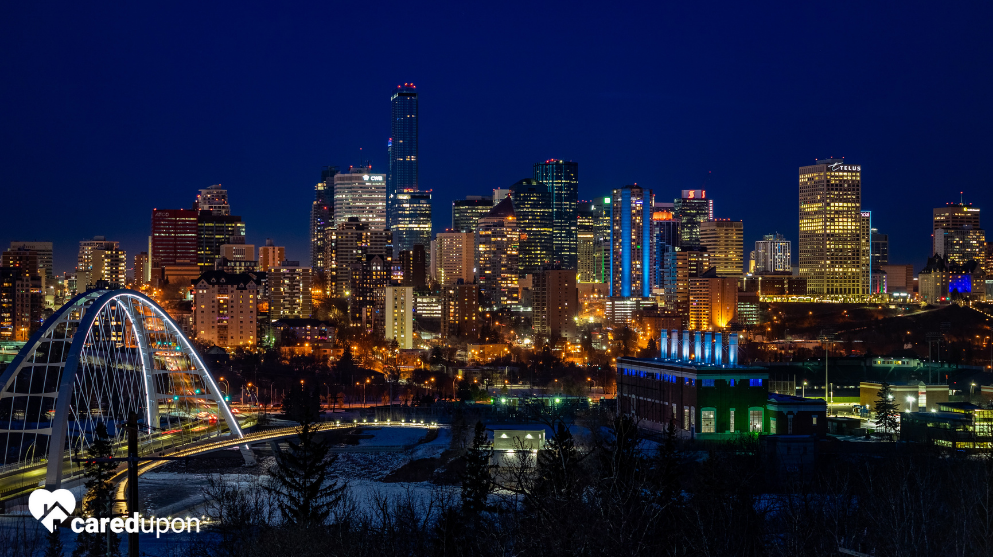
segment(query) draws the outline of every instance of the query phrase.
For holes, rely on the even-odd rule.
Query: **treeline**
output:
[[[837,457],[809,469],[771,470],[755,441],[731,442],[701,452],[677,440],[674,427],[652,441],[645,440],[632,420],[592,417],[583,424],[592,434],[576,438],[563,422],[555,422],[545,449],[536,454],[525,449],[500,457],[501,467],[495,467],[482,423],[466,430],[461,487],[437,489],[430,498],[407,492],[398,496],[374,495],[361,508],[343,484],[328,477],[328,448],[304,425],[300,437],[272,471],[272,482],[238,488],[218,480],[207,492],[208,512],[221,526],[186,551],[190,557],[382,556],[696,556],[765,555],[776,556],[871,555],[880,556],[993,555],[993,460],[986,458],[949,458],[933,452],[898,449],[883,455]]]

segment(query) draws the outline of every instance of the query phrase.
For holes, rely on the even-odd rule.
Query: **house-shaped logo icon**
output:
[[[54,531],[56,524],[60,524],[69,517],[75,508],[76,502],[74,495],[67,489],[59,489],[51,492],[45,489],[37,489],[31,493],[28,503],[29,510],[33,516],[41,522],[50,532]]]

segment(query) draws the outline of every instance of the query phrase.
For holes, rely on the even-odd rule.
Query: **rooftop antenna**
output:
[[[961,192],[960,190],[960,204],[964,205],[964,192]]]

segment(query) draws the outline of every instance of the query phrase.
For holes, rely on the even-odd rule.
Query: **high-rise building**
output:
[[[712,269],[701,276],[689,279],[689,330],[704,331],[715,331],[723,329],[736,320],[737,310],[737,279],[730,277],[719,277]]]
[[[809,293],[836,296],[858,296],[868,294],[868,279],[863,277],[862,252],[863,219],[861,213],[861,166],[849,164],[839,159],[827,159],[799,168],[799,275],[806,279]],[[868,240],[864,251],[868,252]]]
[[[458,199],[453,201],[452,212],[452,230],[456,232],[475,232],[478,221],[480,217],[484,216],[493,208],[494,204],[491,196],[468,196],[464,199]]]
[[[649,266],[651,277],[651,286],[653,290],[664,289],[665,279],[665,260],[667,252],[679,247],[680,238],[679,234],[680,226],[680,221],[674,218],[673,203],[655,203],[652,214],[650,238],[651,254]]]
[[[755,242],[753,274],[787,273],[792,271],[791,262],[791,242],[779,233],[771,235],[764,235],[762,240]]]
[[[285,318],[310,318],[312,313],[312,269],[300,265],[298,261],[283,261],[276,265],[270,266],[267,270],[267,277],[270,301],[269,309],[270,319],[275,320]]]
[[[510,190],[506,188],[495,188],[491,197],[491,203],[493,207],[498,204],[510,194]]]
[[[36,253],[38,258],[39,274],[45,278],[46,284],[50,283],[54,283],[53,264],[53,242],[29,241],[11,241],[9,250],[17,250],[21,251],[28,250]]]
[[[44,280],[44,269],[39,263],[39,252],[25,249],[12,249],[3,252],[0,258],[0,340],[28,341],[30,337],[41,325],[44,302],[43,284]]]
[[[204,210],[200,212],[197,218],[197,258],[196,262],[202,272],[213,270],[217,259],[221,256],[221,246],[227,244],[242,243],[246,232],[245,225],[242,221],[241,217],[217,212]],[[177,261],[177,265],[181,264]]]
[[[393,229],[398,221],[398,212],[394,210],[398,199],[397,194],[407,191],[419,192],[418,171],[418,99],[415,85],[410,83],[397,86],[391,97],[391,136],[388,142],[389,167],[387,195],[389,207],[386,209],[389,214],[388,226]]]
[[[432,226],[431,191],[405,191],[395,193],[394,209],[396,213],[395,223],[391,226],[393,233],[395,250],[402,251],[412,250],[415,245],[421,245],[424,249],[430,246]]]
[[[167,266],[184,265],[196,265],[198,261],[198,211],[187,209],[153,209],[151,220],[150,257],[149,281],[157,284],[161,278],[163,268]]]
[[[195,209],[199,211],[208,211],[215,215],[230,215],[230,208],[227,191],[221,184],[216,184],[200,190],[195,205]]]
[[[474,281],[475,251],[475,234],[468,232],[449,232],[437,234],[435,243],[436,247],[436,269],[435,280],[444,285],[456,284],[459,280],[466,284],[470,284]]]
[[[964,203],[949,204],[945,207],[933,209],[933,254],[941,255],[943,260],[949,265],[962,265],[971,260],[977,261],[981,267],[985,267],[986,236],[980,222],[980,209]]]
[[[611,223],[612,213],[611,204],[612,196],[607,196],[594,199],[593,205],[596,222],[595,227],[595,269],[598,275],[594,277],[597,283],[606,284],[610,282],[611,261],[612,255],[611,238],[612,228]]]
[[[709,254],[711,265],[716,269],[717,277],[741,277],[743,270],[743,221],[719,220],[711,220],[700,224],[700,245],[706,248]]]
[[[416,289],[423,289],[426,285],[426,253],[423,245],[417,243],[410,251],[401,251],[399,257],[402,276],[401,286],[410,286]]]
[[[682,190],[680,198],[674,200],[673,206],[674,218],[680,221],[680,241],[682,247],[696,247],[700,245],[700,224],[714,219],[713,200],[706,198],[706,190]]]
[[[579,201],[577,208],[577,217],[578,221],[577,234],[577,282],[582,283],[595,283],[599,277],[597,266],[597,212],[593,202],[585,201]]]
[[[709,254],[705,248],[699,247],[685,248],[681,247],[667,246],[661,263],[662,271],[662,298],[665,309],[677,313],[685,319],[688,318],[689,306],[689,279],[701,276],[711,268]]]
[[[577,249],[578,227],[577,207],[578,203],[578,163],[569,161],[555,160],[549,160],[534,164],[534,180],[547,186],[551,195],[553,227],[553,261],[563,268],[576,269],[578,253]]]
[[[321,172],[321,180],[315,185],[315,197],[312,203],[310,229],[311,266],[315,272],[323,271],[325,266],[324,259],[326,248],[325,244],[328,229],[333,228],[334,192],[334,177],[338,172],[338,166],[325,166]]]
[[[141,252],[133,257],[133,279],[132,283],[134,287],[140,289],[140,288],[149,284],[150,269],[148,252]]]
[[[367,255],[364,260],[355,262],[351,266],[348,301],[350,318],[353,325],[359,325],[367,332],[378,331],[382,333],[384,324],[385,290],[390,283],[390,264],[380,255]]]
[[[873,288],[873,276],[871,264],[871,232],[872,228],[871,211],[862,210],[860,213],[860,275],[862,291],[870,294],[879,290]]]
[[[490,212],[479,220],[475,236],[477,278],[479,287],[489,307],[508,307],[519,303],[519,293],[518,250],[520,235],[513,203],[511,198],[506,198],[492,208]]]
[[[382,230],[386,228],[386,175],[372,173],[370,167],[350,167],[349,173],[341,173],[334,176],[334,222],[336,227],[352,218],[356,218],[361,222],[367,224],[370,229]]]
[[[413,286],[386,286],[385,291],[385,313],[384,317],[385,325],[384,337],[388,340],[396,340],[400,349],[413,349],[413,319],[414,299]]]
[[[259,300],[260,287],[255,277],[249,274],[231,274],[211,269],[192,281],[194,293],[193,316],[194,333],[198,341],[208,342],[226,349],[233,349],[239,347],[251,347],[257,343],[257,311]]]
[[[266,238],[266,245],[258,247],[258,261],[259,269],[264,272],[268,271],[270,267],[276,267],[286,259],[285,247],[275,245],[272,239]],[[251,260],[251,257],[246,258]]]
[[[878,270],[884,265],[888,265],[888,251],[889,247],[888,234],[883,234],[879,233],[877,228],[873,227],[870,232],[871,236],[871,269]]]
[[[388,265],[392,265],[393,250],[391,232],[387,230],[377,229],[370,229],[369,225],[354,217],[329,231],[326,246],[327,251],[325,259],[327,265],[325,272],[326,288],[329,296],[341,298],[347,297],[351,286],[351,274],[353,264],[366,261],[368,255],[379,255]]]
[[[536,334],[551,338],[562,337],[569,339],[576,338],[576,318],[578,314],[578,292],[576,284],[576,272],[572,270],[560,270],[544,269],[534,274],[532,287],[533,305],[533,328]]]
[[[510,187],[520,238],[518,264],[519,275],[533,274],[550,264],[553,259],[553,228],[551,195],[547,186],[532,179],[522,179]]]
[[[123,287],[126,283],[126,274],[127,264],[125,251],[119,249],[119,243],[115,241],[108,241],[102,236],[97,236],[90,240],[81,241],[77,261],[77,288],[81,291],[94,287],[98,281],[106,281],[110,286]]]
[[[652,192],[635,184],[613,190],[612,203],[612,219],[610,289],[610,297],[651,297],[651,217],[654,204]]]
[[[442,294],[442,336],[447,338],[454,337],[470,340],[478,339],[480,324],[480,307],[479,290],[477,285],[457,283],[443,287]]]

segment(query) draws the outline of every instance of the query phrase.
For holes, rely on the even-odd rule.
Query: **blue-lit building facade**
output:
[[[578,257],[578,163],[570,161],[556,160],[549,160],[534,164],[534,180],[547,186],[551,195],[553,227],[554,262],[564,269],[576,269]]]
[[[656,203],[654,208],[651,221],[651,245],[652,255],[651,259],[652,287],[656,289],[662,289],[666,283],[667,275],[675,275],[675,273],[666,273],[667,266],[667,253],[678,248],[680,240],[679,232],[680,228],[680,221],[674,217],[672,204],[660,204]]]
[[[613,190],[611,204],[611,225],[610,293],[611,297],[651,296],[652,281],[651,270],[651,215],[653,208],[653,196],[651,191],[636,185],[630,185]]]
[[[405,190],[397,192],[394,206],[396,213],[396,222],[393,228],[394,247],[399,251],[412,251],[415,245],[421,245],[426,249],[430,249],[432,225],[431,196],[431,191],[413,191]]]
[[[414,83],[406,83],[398,86],[391,96],[391,134],[388,144],[389,167],[387,181],[387,226],[393,228],[396,224],[399,216],[396,206],[398,200],[397,193],[407,191],[419,192],[418,171],[418,98]]]

